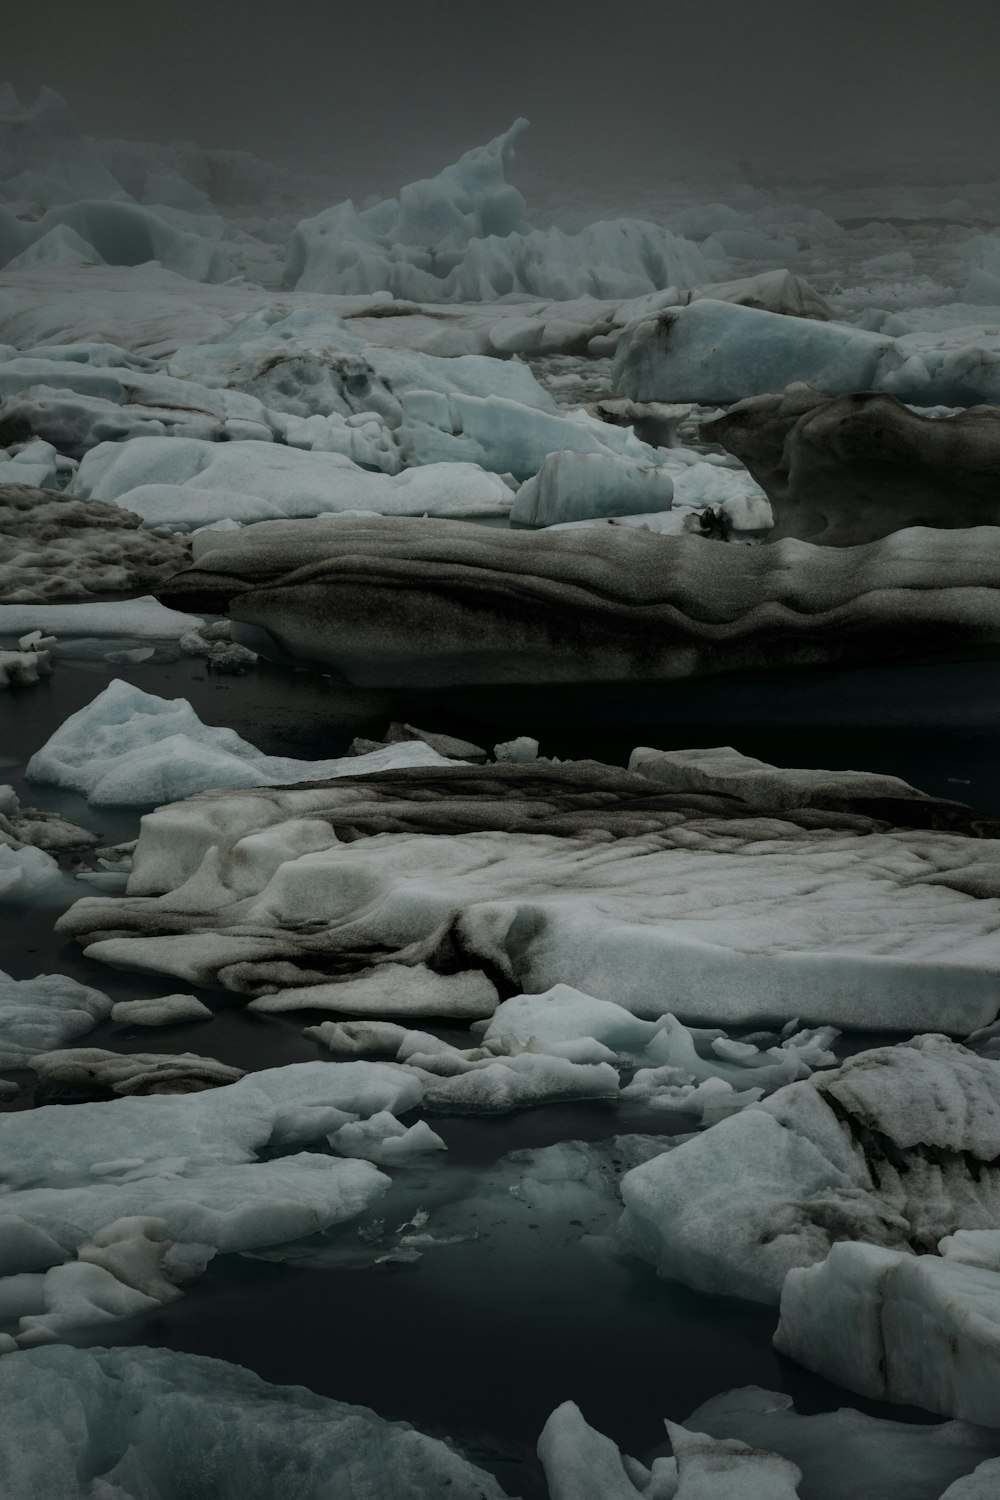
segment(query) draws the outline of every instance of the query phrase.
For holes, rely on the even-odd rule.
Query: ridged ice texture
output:
[[[918,797],[833,799],[830,807],[804,806],[773,816],[773,788],[763,809],[730,792],[670,790],[645,777],[587,762],[562,765],[417,768],[291,788],[209,794],[162,809],[145,818],[126,898],[81,900],[58,922],[98,959],[243,993],[336,1005],[337,984],[366,976],[369,1015],[392,1016],[393,965],[423,976],[422,1014],[456,1013],[451,1004],[435,1009],[433,971],[445,985],[476,989],[479,1016],[484,975],[504,994],[540,993],[561,982],[655,1020],[668,1009],[682,1020],[720,1025],[788,1021],[913,1032],[931,1027],[965,1031],[993,1020],[1000,967],[1000,861],[996,839],[971,837],[978,824],[968,810]]]
[[[945,532],[915,527],[857,548],[827,548],[792,539],[754,549],[714,546],[695,536],[657,536],[612,526],[598,531],[524,532],[487,529],[459,522],[374,518],[325,523],[261,524],[161,587],[159,597],[177,607],[216,611],[229,607],[234,619],[264,628],[292,656],[331,665],[358,684],[427,687],[496,683],[667,680],[748,669],[781,669],[965,651],[1000,644],[1000,529],[987,527]]]

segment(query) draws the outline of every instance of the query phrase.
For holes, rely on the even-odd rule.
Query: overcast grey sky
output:
[[[669,163],[672,152],[698,145],[725,161],[748,155],[762,166],[778,157],[870,152],[874,161],[948,147],[984,159],[1000,136],[1000,0],[539,0],[165,0],[42,0],[19,10],[1,65],[23,95],[45,82],[66,96],[83,128],[99,135],[241,147],[275,159],[331,168],[354,151],[404,172],[435,170],[459,150],[495,134],[520,113],[532,119],[531,150],[549,156],[563,149],[612,160],[633,155]]]

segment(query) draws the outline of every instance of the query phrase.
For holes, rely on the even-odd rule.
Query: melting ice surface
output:
[[[998,874],[995,769],[998,549],[991,509],[997,416],[982,406],[972,444],[964,409],[998,399],[1000,235],[983,185],[915,185],[892,223],[877,189],[676,182],[646,192],[642,215],[609,183],[594,213],[541,229],[510,178],[524,122],[392,198],[335,204],[248,157],[84,139],[51,92],[28,105],[0,94],[0,782],[0,1072],[0,1491],[16,1500],[117,1497],[403,1495],[624,1500],[975,1500],[1000,1488]],[[948,475],[948,531],[923,506],[929,475]]]

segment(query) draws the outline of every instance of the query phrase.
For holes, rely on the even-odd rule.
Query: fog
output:
[[[1000,7],[990,0],[815,0],[635,0],[626,7],[595,0],[428,0],[385,0],[381,5],[308,0],[278,6],[257,0],[214,6],[181,0],[164,7],[136,7],[132,0],[60,1],[21,11],[4,66],[23,98],[45,83],[66,96],[82,128],[99,136],[157,140],[192,139],[203,145],[231,147],[336,176],[365,163],[376,187],[435,170],[459,151],[498,132],[520,113],[531,118],[530,155],[536,161],[564,160],[569,179],[632,167],[668,172],[700,159],[728,165],[749,157],[757,171],[811,171],[832,158],[888,169],[925,161],[938,173],[988,165],[1000,123],[995,71],[1000,48]]]

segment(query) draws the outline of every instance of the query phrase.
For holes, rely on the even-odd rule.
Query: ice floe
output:
[[[904,335],[899,339],[842,322],[820,322],[704,298],[681,307],[667,307],[626,327],[617,345],[613,380],[616,393],[639,401],[690,401],[726,404],[761,394],[779,392],[794,382],[805,382],[827,395],[882,390],[912,403],[968,406],[1000,399],[1000,345],[996,335],[972,328],[945,336]]]
[[[15,603],[79,600],[101,594],[148,590],[187,564],[190,550],[177,538],[140,529],[140,517],[120,507],[20,485],[0,483],[0,602]],[[6,467],[1,476],[6,479],[13,464]]]
[[[211,1017],[212,1011],[193,995],[179,993],[161,997],[118,1002],[113,1006],[111,1014],[114,1021],[124,1024],[146,1026],[159,1026],[194,1020],[204,1020]]]
[[[70,716],[30,760],[26,773],[29,780],[79,792],[94,804],[142,806],[179,799],[212,787],[261,786],[356,775],[404,766],[448,765],[448,760],[418,738],[379,748],[366,755],[313,761],[266,755],[229,728],[204,725],[186,699],[161,699],[119,679],[115,679],[88,705]]]
[[[830,1251],[829,1270],[792,1278],[785,1350],[808,1346],[806,1306],[830,1308],[837,1267],[866,1264],[867,1250],[838,1246],[841,1240],[870,1241],[873,1264],[895,1265],[900,1247],[918,1268],[940,1239],[956,1230],[996,1228],[1000,1218],[997,1171],[1000,1065],[933,1034],[906,1045],[863,1052],[838,1068],[790,1085],[631,1174],[623,1182],[622,1241],[665,1274],[702,1289],[777,1303],[787,1274],[822,1261]],[[843,1330],[843,1312],[828,1325],[834,1342]],[[796,1313],[804,1325],[800,1341],[793,1334]],[[843,1296],[850,1299],[850,1278],[843,1277]],[[865,1297],[862,1275],[857,1296]],[[852,1345],[849,1360],[861,1357]]]
[[[944,1025],[963,1034],[996,1014],[998,864],[993,839],[971,836],[976,821],[966,809],[902,796],[893,805],[897,828],[842,806],[787,808],[778,816],[728,792],[668,791],[650,777],[586,763],[406,768],[305,786],[204,794],[146,815],[124,899],[84,898],[59,920],[59,930],[77,936],[95,959],[255,995],[264,1009],[315,1004],[374,1017],[455,1013],[448,986],[462,999],[458,1014],[490,1015],[494,979],[532,994],[566,983],[653,1020],[670,1010],[683,1022],[730,1024],[804,1023],[909,1031]],[[393,996],[404,979],[416,989],[404,1008]]]
[[[99,1320],[137,1310],[133,1305],[121,1311],[100,1292],[75,1283],[94,1280],[78,1252],[108,1225],[135,1218],[160,1220],[156,1236],[175,1265],[200,1269],[217,1252],[234,1252],[289,1240],[350,1220],[384,1194],[390,1181],[368,1163],[295,1148],[314,1145],[342,1126],[383,1112],[402,1113],[420,1101],[423,1089],[414,1071],[378,1063],[306,1064],[258,1073],[228,1084],[199,1070],[199,1058],[189,1062],[188,1076],[200,1092],[155,1092],[178,1082],[185,1059],[135,1061],[106,1054],[76,1059],[71,1055],[52,1069],[86,1084],[89,1067],[108,1090],[131,1083],[141,1094],[66,1107],[48,1106],[3,1118],[2,1136],[9,1167],[0,1212],[0,1271],[4,1278],[45,1271],[46,1285],[35,1289],[46,1311],[33,1308],[28,1323],[12,1334],[30,1344],[87,1323],[93,1304]],[[59,1328],[47,1329],[46,1314],[55,1314]],[[63,1306],[67,1284],[73,1294],[68,1312]],[[155,1097],[141,1097],[142,1088],[152,1089]]]

